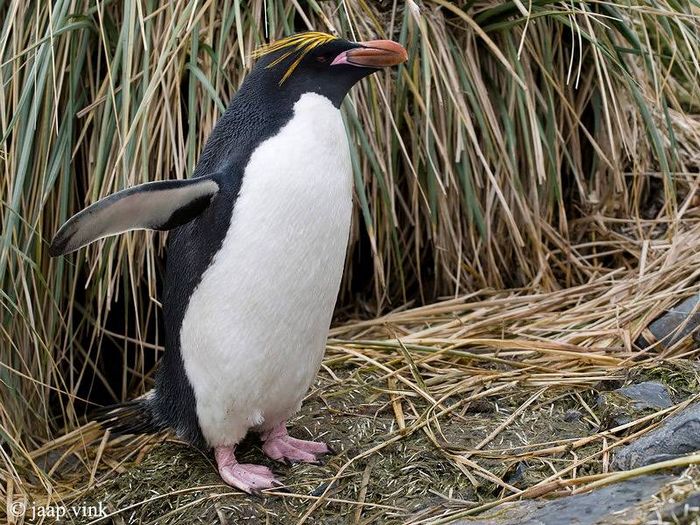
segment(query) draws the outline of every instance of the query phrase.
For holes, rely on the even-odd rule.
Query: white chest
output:
[[[260,145],[251,155],[225,240],[190,299],[181,330],[181,347],[185,369],[194,389],[200,426],[210,445],[235,444],[250,427],[272,425],[288,417],[297,409],[319,367],[341,279],[350,224],[352,200],[352,179],[347,138],[339,111],[325,97],[307,93],[295,104],[294,116],[277,134]]]

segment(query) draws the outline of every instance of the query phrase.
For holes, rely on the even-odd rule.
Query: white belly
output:
[[[294,117],[277,134],[260,145],[252,154],[223,244],[192,295],[181,328],[181,349],[186,372],[194,390],[200,427],[209,446],[232,445],[240,441],[251,427],[267,428],[287,418],[297,410],[319,368],[342,274],[351,218],[352,196],[352,177],[347,138],[339,110],[326,98],[315,94],[304,94],[294,106]]]

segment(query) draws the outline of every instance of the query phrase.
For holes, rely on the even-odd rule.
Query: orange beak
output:
[[[358,43],[361,47],[351,49],[340,54],[335,58],[331,65],[337,65],[344,64],[362,67],[377,68],[387,67],[397,65],[407,61],[408,57],[406,49],[398,43],[388,40],[376,40]]]

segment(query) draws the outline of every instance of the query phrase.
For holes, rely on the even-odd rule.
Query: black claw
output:
[[[260,491],[259,489],[252,489],[252,487],[248,494],[256,498],[263,499],[263,495]]]
[[[326,444],[326,446],[328,450],[327,452],[320,454],[323,456],[333,455],[337,455],[337,453],[330,445]]]
[[[324,453],[320,453],[314,454],[315,458],[315,461],[308,463],[318,465],[322,465],[326,463],[327,457],[331,455],[331,452],[326,452]]]
[[[272,490],[278,492],[283,492],[288,493],[291,491],[285,487],[283,483],[277,480],[272,480],[273,486],[265,489],[264,488],[262,492],[258,490],[256,492],[256,496],[263,497],[267,495],[265,491]]]
[[[272,481],[274,487],[268,487],[264,489],[256,489],[252,488],[248,494],[257,498],[264,499],[267,495],[265,491],[272,490],[282,492],[291,492],[284,485],[283,483],[277,480]]]

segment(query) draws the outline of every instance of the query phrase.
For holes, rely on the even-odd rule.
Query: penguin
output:
[[[162,301],[166,349],[157,369],[154,388],[142,397],[111,410],[105,420],[120,432],[149,433],[168,429],[190,444],[213,451],[222,481],[249,494],[281,485],[268,467],[237,462],[236,447],[250,431],[260,435],[263,453],[279,462],[316,462],[331,450],[325,443],[291,438],[286,421],[297,412],[320,367],[342,276],[351,223],[353,184],[348,139],[340,111],[341,102],[355,84],[380,69],[404,63],[409,56],[400,44],[387,40],[353,42],[325,33],[306,31],[263,46],[253,54],[257,61],[208,138],[191,179],[147,183],[112,194],[71,217],[57,232],[49,248],[52,256],[64,255],[102,238],[135,229],[169,230]]]

